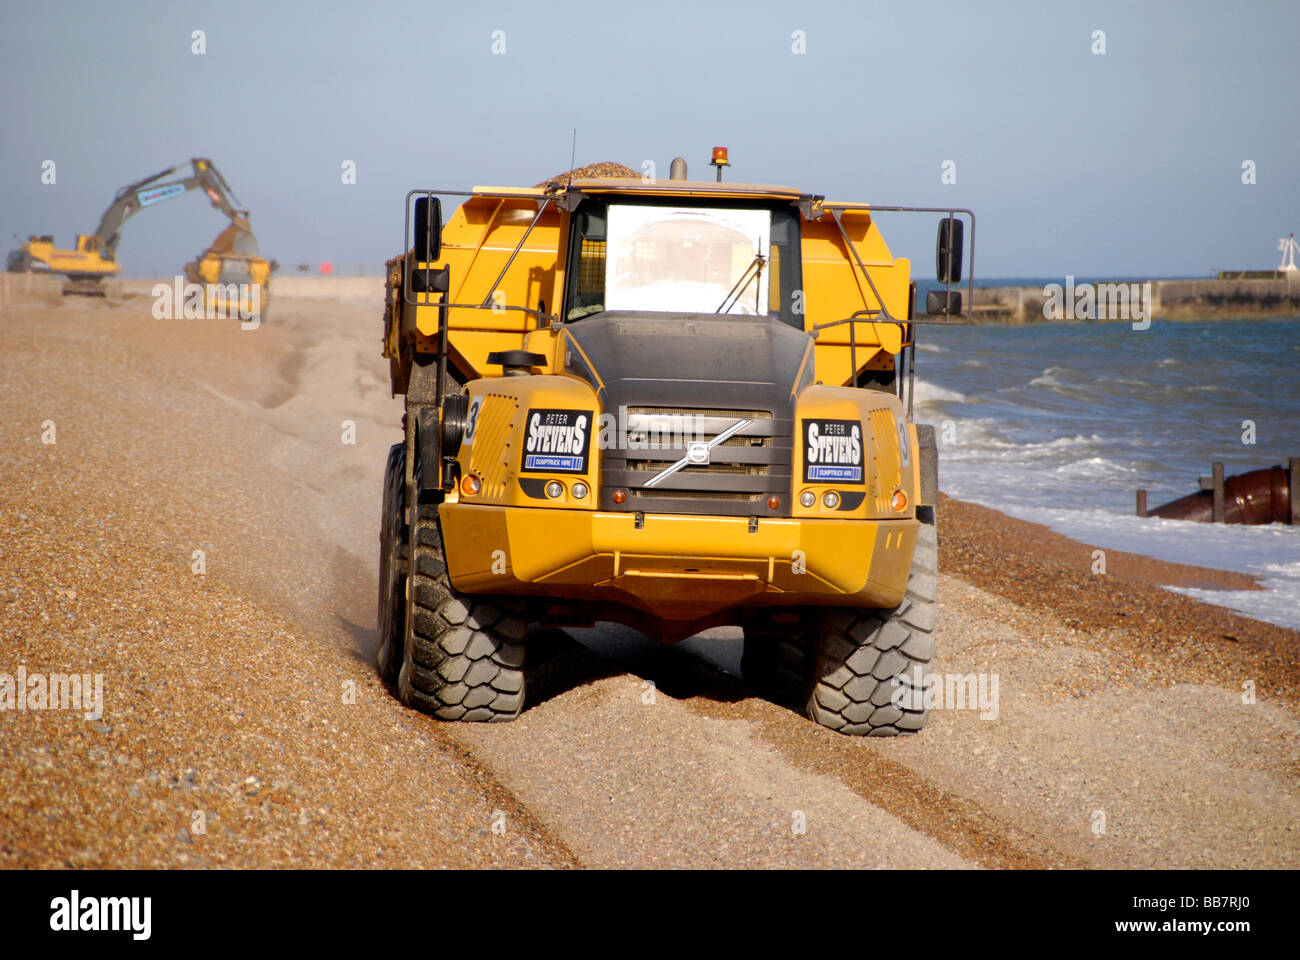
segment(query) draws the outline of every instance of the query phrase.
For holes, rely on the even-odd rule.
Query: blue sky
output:
[[[1300,126],[1298,115],[1300,4],[1291,3],[872,3],[750,2],[711,5],[659,1],[638,4],[348,3],[6,3],[0,13],[0,238],[9,250],[14,234],[53,233],[62,245],[93,229],[117,187],[192,156],[211,156],[248,207],[264,253],[283,263],[378,264],[401,247],[402,197],[408,188],[532,183],[568,167],[571,131],[578,129],[578,161],[655,162],[663,176],[673,155],[687,156],[694,176],[708,176],[709,148],[726,144],[734,162],[728,178],[792,185],[838,199],[975,208],[978,215],[978,274],[985,276],[1196,276],[1218,268],[1275,266],[1277,238],[1300,228]],[[201,196],[192,194],[141,213],[126,226],[118,257],[128,275],[171,274],[210,242],[224,222]],[[887,228],[887,241],[928,275],[933,227]],[[41,185],[41,163],[57,163],[57,184]],[[343,161],[356,162],[357,183],[341,183]],[[206,32],[206,54],[193,55],[191,33]],[[1094,30],[1105,30],[1106,54],[1092,54]],[[956,163],[956,184],[940,182],[946,160]],[[1255,162],[1256,184],[1240,181],[1245,160]],[[497,30],[504,31],[505,55],[491,52]],[[793,53],[795,30],[803,31],[806,53]]]

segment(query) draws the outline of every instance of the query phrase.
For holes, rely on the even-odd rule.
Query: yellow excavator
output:
[[[20,248],[10,253],[6,263],[8,271],[59,274],[67,277],[62,294],[105,296],[105,280],[115,277],[121,270],[115,254],[125,220],[147,207],[169,200],[195,189],[202,189],[214,206],[231,220],[211,246],[183,268],[188,281],[206,285],[240,283],[241,297],[255,296],[264,308],[267,298],[265,289],[271,270],[270,263],[259,255],[257,242],[251,230],[248,212],[238,207],[233,190],[208,158],[194,158],[189,161],[190,172],[177,175],[185,166],[177,165],[119,189],[93,235],[78,235],[74,249],[57,249],[50,235],[32,235]]]

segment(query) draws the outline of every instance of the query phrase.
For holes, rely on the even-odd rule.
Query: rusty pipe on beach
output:
[[[1275,523],[1292,523],[1291,500],[1293,495],[1288,469],[1279,465],[1229,477],[1224,480],[1224,522],[1252,525]],[[1166,519],[1214,522],[1213,490],[1202,490],[1148,511],[1146,515]]]

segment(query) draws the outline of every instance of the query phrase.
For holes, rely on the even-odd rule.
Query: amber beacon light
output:
[[[717,169],[717,179],[719,183],[722,178],[722,168],[729,165],[728,148],[721,146],[715,146],[712,151],[712,157],[709,164]]]

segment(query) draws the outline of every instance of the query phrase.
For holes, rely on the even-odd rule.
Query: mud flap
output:
[[[937,462],[937,447],[934,426],[929,424],[917,424],[916,428],[919,452],[920,492],[920,504],[933,506],[937,506],[939,492]]]
[[[432,404],[424,404],[417,407],[417,420],[418,426],[417,437],[421,470],[423,474],[421,481],[424,489],[441,488],[441,480],[439,469],[441,463],[440,440],[440,422],[438,408]]]

